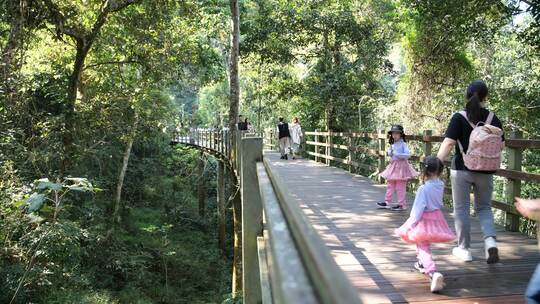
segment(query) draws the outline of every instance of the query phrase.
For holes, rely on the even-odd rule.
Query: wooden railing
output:
[[[204,150],[211,152],[216,155],[218,154],[226,158],[229,154],[230,148],[229,136],[230,138],[230,132],[227,130],[220,130],[198,129],[193,129],[188,132],[183,133],[179,132],[174,133],[172,142],[177,143],[195,146]]]
[[[243,303],[354,303],[361,303],[357,291],[337,264],[324,243],[294,199],[290,196],[284,177],[280,175],[269,160],[263,157],[263,146],[267,148],[276,148],[275,132],[271,131],[261,134],[241,132],[237,133],[237,153],[231,153],[236,156],[234,162],[227,158],[231,148],[228,142],[231,134],[227,131],[200,130],[193,130],[188,134],[175,134],[172,143],[189,145],[208,152],[220,158],[222,162],[227,162],[237,175],[240,185],[240,191],[242,206]]]
[[[309,146],[314,147],[313,151],[305,151],[308,155],[313,156],[316,161],[323,161],[330,166],[332,162],[349,166],[349,170],[354,168],[366,171],[374,175],[383,171],[387,163],[386,151],[387,143],[387,135],[384,130],[377,133],[361,133],[325,132],[315,131],[304,133],[309,139],[305,142]],[[518,132],[508,134],[505,142],[506,156],[506,168],[497,170],[494,175],[504,177],[507,181],[505,195],[505,202],[493,200],[492,206],[505,212],[505,226],[508,231],[519,231],[519,214],[513,205],[514,198],[521,195],[521,181],[540,183],[540,174],[522,171],[522,157],[524,149],[540,149],[540,139],[522,139]],[[437,151],[433,151],[433,144],[442,142],[445,137],[432,135],[432,131],[427,130],[421,135],[407,135],[407,141],[421,143],[422,151],[421,155],[412,155],[410,161],[419,162],[429,155],[436,154]],[[356,161],[356,153],[360,153],[377,158],[377,165],[372,165]],[[332,150],[346,151],[346,156],[338,157]],[[364,145],[353,144],[354,139],[366,141]],[[337,138],[340,143],[335,144]],[[375,147],[368,147],[370,144]],[[446,162],[447,167],[450,162]]]

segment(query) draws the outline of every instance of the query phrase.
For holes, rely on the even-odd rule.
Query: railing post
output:
[[[385,138],[386,140],[385,134],[385,130],[379,130],[378,135],[378,154],[379,152],[378,161],[378,169],[380,174],[384,170],[386,165],[385,158],[385,152],[384,154],[385,148]],[[379,176],[378,179],[379,182],[382,183],[384,182],[383,178]],[[382,150],[382,155],[381,153]]]
[[[326,155],[327,157],[331,156],[331,146],[333,141],[332,140],[332,131],[330,130],[329,129],[327,134],[326,141],[327,144],[326,149]],[[331,162],[329,158],[326,158],[326,165],[329,166],[331,165]]]
[[[220,152],[224,155],[226,155],[225,150],[225,142],[226,138],[225,136],[225,132],[224,130],[220,130]]]
[[[423,134],[425,138],[424,138],[423,141],[423,156],[426,157],[431,155],[432,153],[432,145],[431,141],[427,141],[424,139],[426,138],[430,138],[432,135],[432,130],[424,130]]]
[[[221,147],[222,139],[222,132],[223,131],[219,130],[217,131],[216,132],[216,145],[217,151],[221,153],[222,151],[222,145]]]
[[[273,138],[274,140],[273,131],[274,130],[270,130],[269,143],[270,149],[273,150],[274,148],[274,143]]]
[[[319,148],[318,144],[319,140],[318,129],[315,130],[316,134],[314,137],[315,144],[314,147],[314,151],[317,155],[319,152]],[[315,156],[315,162],[319,162],[319,160],[320,160],[318,156]]]
[[[228,157],[227,146],[228,139],[227,132],[226,130],[222,130],[222,138],[223,148],[222,146],[223,152],[223,156],[224,154],[227,158]]]
[[[241,151],[242,156],[241,165],[241,189],[242,211],[242,244],[243,278],[243,303],[261,303],[261,291],[258,255],[257,237],[261,234],[263,229],[262,216],[262,205],[257,174],[257,167],[256,163],[262,161],[262,138],[258,137],[248,137],[241,140]]]
[[[241,147],[242,139],[242,131],[238,130],[235,130],[236,134],[235,138],[236,140],[236,152],[235,150],[236,156],[236,169],[239,173],[241,169],[242,151]]]
[[[349,130],[348,137],[348,154],[349,166],[348,166],[350,174],[351,173],[353,173],[353,168],[352,163],[353,159],[352,142],[352,132],[353,131]]]
[[[511,170],[522,171],[522,153],[523,149],[519,148],[515,148],[507,147],[507,168]],[[506,195],[506,203],[513,205],[515,198],[520,196],[521,192],[521,180],[517,179],[508,178],[507,182]],[[506,230],[511,231],[519,231],[519,216],[512,213],[506,212],[505,217],[505,226]],[[509,139],[516,139],[521,138],[522,135],[520,131],[514,131],[509,134]]]
[[[272,136],[274,143],[273,147],[272,145],[272,150],[275,151],[279,151],[279,132],[275,130],[272,130]]]

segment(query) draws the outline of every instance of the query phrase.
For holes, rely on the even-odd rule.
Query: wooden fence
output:
[[[386,130],[377,133],[355,132],[346,133],[342,132],[325,132],[316,131],[304,133],[308,138],[305,145],[314,147],[313,151],[305,151],[308,155],[313,156],[315,160],[324,162],[330,166],[332,162],[349,166],[350,169],[355,168],[365,170],[371,173],[375,174],[383,171],[387,164],[386,150],[387,138]],[[518,232],[520,215],[512,204],[515,198],[521,195],[521,181],[540,183],[540,174],[522,171],[523,150],[528,149],[540,149],[540,139],[522,139],[518,131],[508,134],[505,142],[506,156],[506,167],[496,171],[495,175],[506,178],[505,202],[493,200],[491,206],[505,212],[505,229]],[[431,130],[425,130],[422,135],[407,135],[407,141],[420,143],[422,148],[422,155],[411,155],[410,162],[421,162],[425,157],[436,153],[433,149],[433,144],[442,142],[445,137],[433,135]],[[377,166],[355,161],[357,152],[377,158]],[[356,138],[366,141],[367,145],[356,145],[352,143]],[[337,150],[346,151],[347,157],[339,157],[333,152]],[[370,143],[376,147],[369,148]],[[446,162],[447,167],[450,162]]]

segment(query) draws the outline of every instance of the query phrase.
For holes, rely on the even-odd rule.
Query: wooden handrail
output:
[[[304,133],[316,140],[306,140],[306,145],[315,147],[315,152],[307,151],[307,155],[314,156],[316,161],[323,160],[328,165],[332,162],[349,166],[349,171],[353,167],[364,169],[374,173],[381,172],[386,165],[386,152],[385,147],[387,139],[387,131],[371,132],[353,132],[309,131]],[[507,166],[496,171],[494,175],[506,178],[508,184],[506,196],[507,202],[492,201],[492,207],[505,211],[507,216],[506,225],[507,229],[514,231],[519,228],[519,214],[511,203],[515,197],[520,195],[520,185],[521,181],[527,182],[540,183],[540,174],[521,170],[522,150],[527,149],[540,149],[540,139],[523,139],[511,132],[506,136],[505,145],[509,159]],[[439,143],[444,140],[444,136],[432,135],[429,130],[420,135],[407,135],[407,141],[423,143],[423,155],[412,155],[409,159],[414,162],[422,161],[427,156],[433,153],[432,148],[433,143]],[[352,159],[357,151],[378,158],[378,166],[361,164]],[[373,148],[360,145],[352,145],[352,138],[370,141],[378,146]],[[332,149],[336,150],[347,151],[348,155],[346,159],[332,155]],[[344,144],[335,144],[336,138],[341,138]],[[325,154],[319,152],[320,146],[325,148]],[[450,162],[446,161],[445,165],[450,167]]]
[[[267,158],[263,158],[263,162],[276,194],[288,224],[289,229],[294,237],[297,248],[301,256],[302,261],[317,294],[318,298],[321,303],[361,303],[356,290],[343,272],[336,263],[329,250],[294,199],[290,195],[287,186],[283,179],[272,167],[272,165]]]
[[[269,272],[266,276],[271,283],[271,295],[275,303],[316,303],[316,294],[312,287],[303,263],[301,261],[301,256],[295,244],[294,239],[289,229],[282,229],[288,225],[281,207],[265,167],[264,163],[257,163],[257,172],[261,197],[266,221],[262,239],[267,246],[266,254],[268,258],[265,265]],[[260,270],[264,270],[265,266],[264,263]],[[271,263],[267,262],[271,259]]]

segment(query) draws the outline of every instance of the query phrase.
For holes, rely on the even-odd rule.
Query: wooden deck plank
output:
[[[409,212],[394,212],[376,209],[374,204],[384,198],[385,186],[375,184],[366,178],[350,174],[343,170],[306,160],[281,161],[276,153],[266,153],[265,156],[271,160],[271,164],[286,181],[290,194],[298,203],[331,252],[334,258],[354,285],[365,303],[421,303],[425,302],[452,303],[524,303],[523,294],[529,279],[540,258],[536,241],[514,232],[505,232],[502,227],[497,227],[501,263],[494,265],[487,265],[484,259],[482,234],[477,219],[473,216],[471,222],[472,252],[475,259],[472,263],[465,263],[455,260],[451,254],[452,244],[434,244],[433,249],[434,257],[439,271],[445,274],[446,288],[441,294],[433,294],[429,292],[428,279],[412,269],[412,264],[416,261],[414,245],[406,244],[393,235],[393,231],[407,219]],[[453,227],[452,215],[446,210],[445,215],[451,227]],[[409,197],[409,209],[412,204],[412,197]]]

